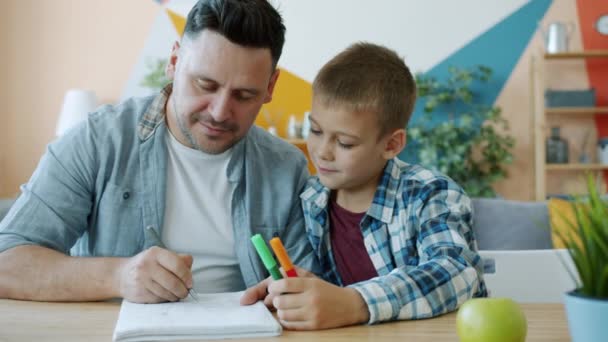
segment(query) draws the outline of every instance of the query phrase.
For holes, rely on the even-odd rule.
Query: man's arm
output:
[[[84,258],[70,257],[51,249],[32,245],[24,245],[15,247],[0,253],[0,298],[8,298],[24,300],[51,301],[81,301],[102,300],[120,296],[118,289],[119,278],[117,274],[121,263],[125,262],[125,258]]]
[[[50,249],[38,246],[25,245],[15,247],[0,253],[0,298],[45,301],[94,301],[122,297],[134,302],[150,303],[168,301],[175,301],[188,295],[188,288],[192,287],[192,275],[190,269],[192,262],[191,256],[182,256],[158,247],[151,248],[131,258],[101,258],[71,257]]]

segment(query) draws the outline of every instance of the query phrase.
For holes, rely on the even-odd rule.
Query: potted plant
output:
[[[492,184],[506,176],[505,165],[511,163],[513,158],[511,151],[515,140],[505,132],[508,130],[508,122],[502,117],[500,108],[481,103],[474,88],[490,81],[492,71],[489,67],[479,66],[466,69],[454,67],[449,68],[449,75],[446,80],[440,81],[433,77],[420,74],[416,75],[419,102],[424,104],[424,114],[420,120],[408,128],[408,136],[412,141],[411,148],[415,149],[419,164],[439,171],[447,175],[460,184],[471,197],[496,197]]]
[[[167,78],[165,74],[165,68],[168,62],[167,58],[157,58],[155,59],[148,59],[146,62],[146,67],[148,70],[148,72],[140,82],[140,86],[154,90],[160,90],[171,81]]]
[[[577,285],[576,289],[565,294],[565,303],[571,337],[574,342],[581,341],[608,341],[608,204],[600,196],[592,175],[587,175],[587,182],[588,198],[577,200],[571,203],[574,214],[574,219],[567,219],[564,214],[562,217],[569,227],[565,230],[554,229],[557,236],[566,247],[575,267],[578,279],[572,271],[568,270]]]

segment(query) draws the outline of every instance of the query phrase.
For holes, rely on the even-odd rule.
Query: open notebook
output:
[[[282,328],[262,302],[247,306],[240,306],[239,300],[243,292],[232,293],[198,294],[198,303],[189,296],[181,302],[153,304],[137,304],[123,300],[114,333],[113,341],[123,341],[177,340],[184,339],[216,339],[250,337],[277,336],[281,334]]]

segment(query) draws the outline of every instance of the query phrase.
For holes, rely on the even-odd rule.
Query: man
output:
[[[252,125],[262,104],[270,101],[279,73],[276,66],[282,50],[285,29],[280,16],[266,0],[200,0],[189,13],[182,41],[174,45],[166,71],[172,82],[155,97],[128,100],[117,106],[106,106],[91,114],[86,122],[49,146],[37,169],[9,214],[0,224],[0,298],[54,301],[83,301],[122,297],[131,301],[148,303],[177,300],[186,296],[192,287],[201,292],[242,291],[268,276],[248,240],[252,234],[261,233],[267,240],[277,233],[282,238],[290,254],[301,267],[316,269],[316,262],[306,238],[298,194],[307,179],[306,160],[297,149]]]

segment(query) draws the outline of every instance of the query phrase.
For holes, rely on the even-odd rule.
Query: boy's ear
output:
[[[387,135],[389,136],[385,138],[385,145],[383,153],[383,158],[387,160],[391,159],[397,156],[403,149],[406,145],[406,133],[405,129],[399,129]]]

